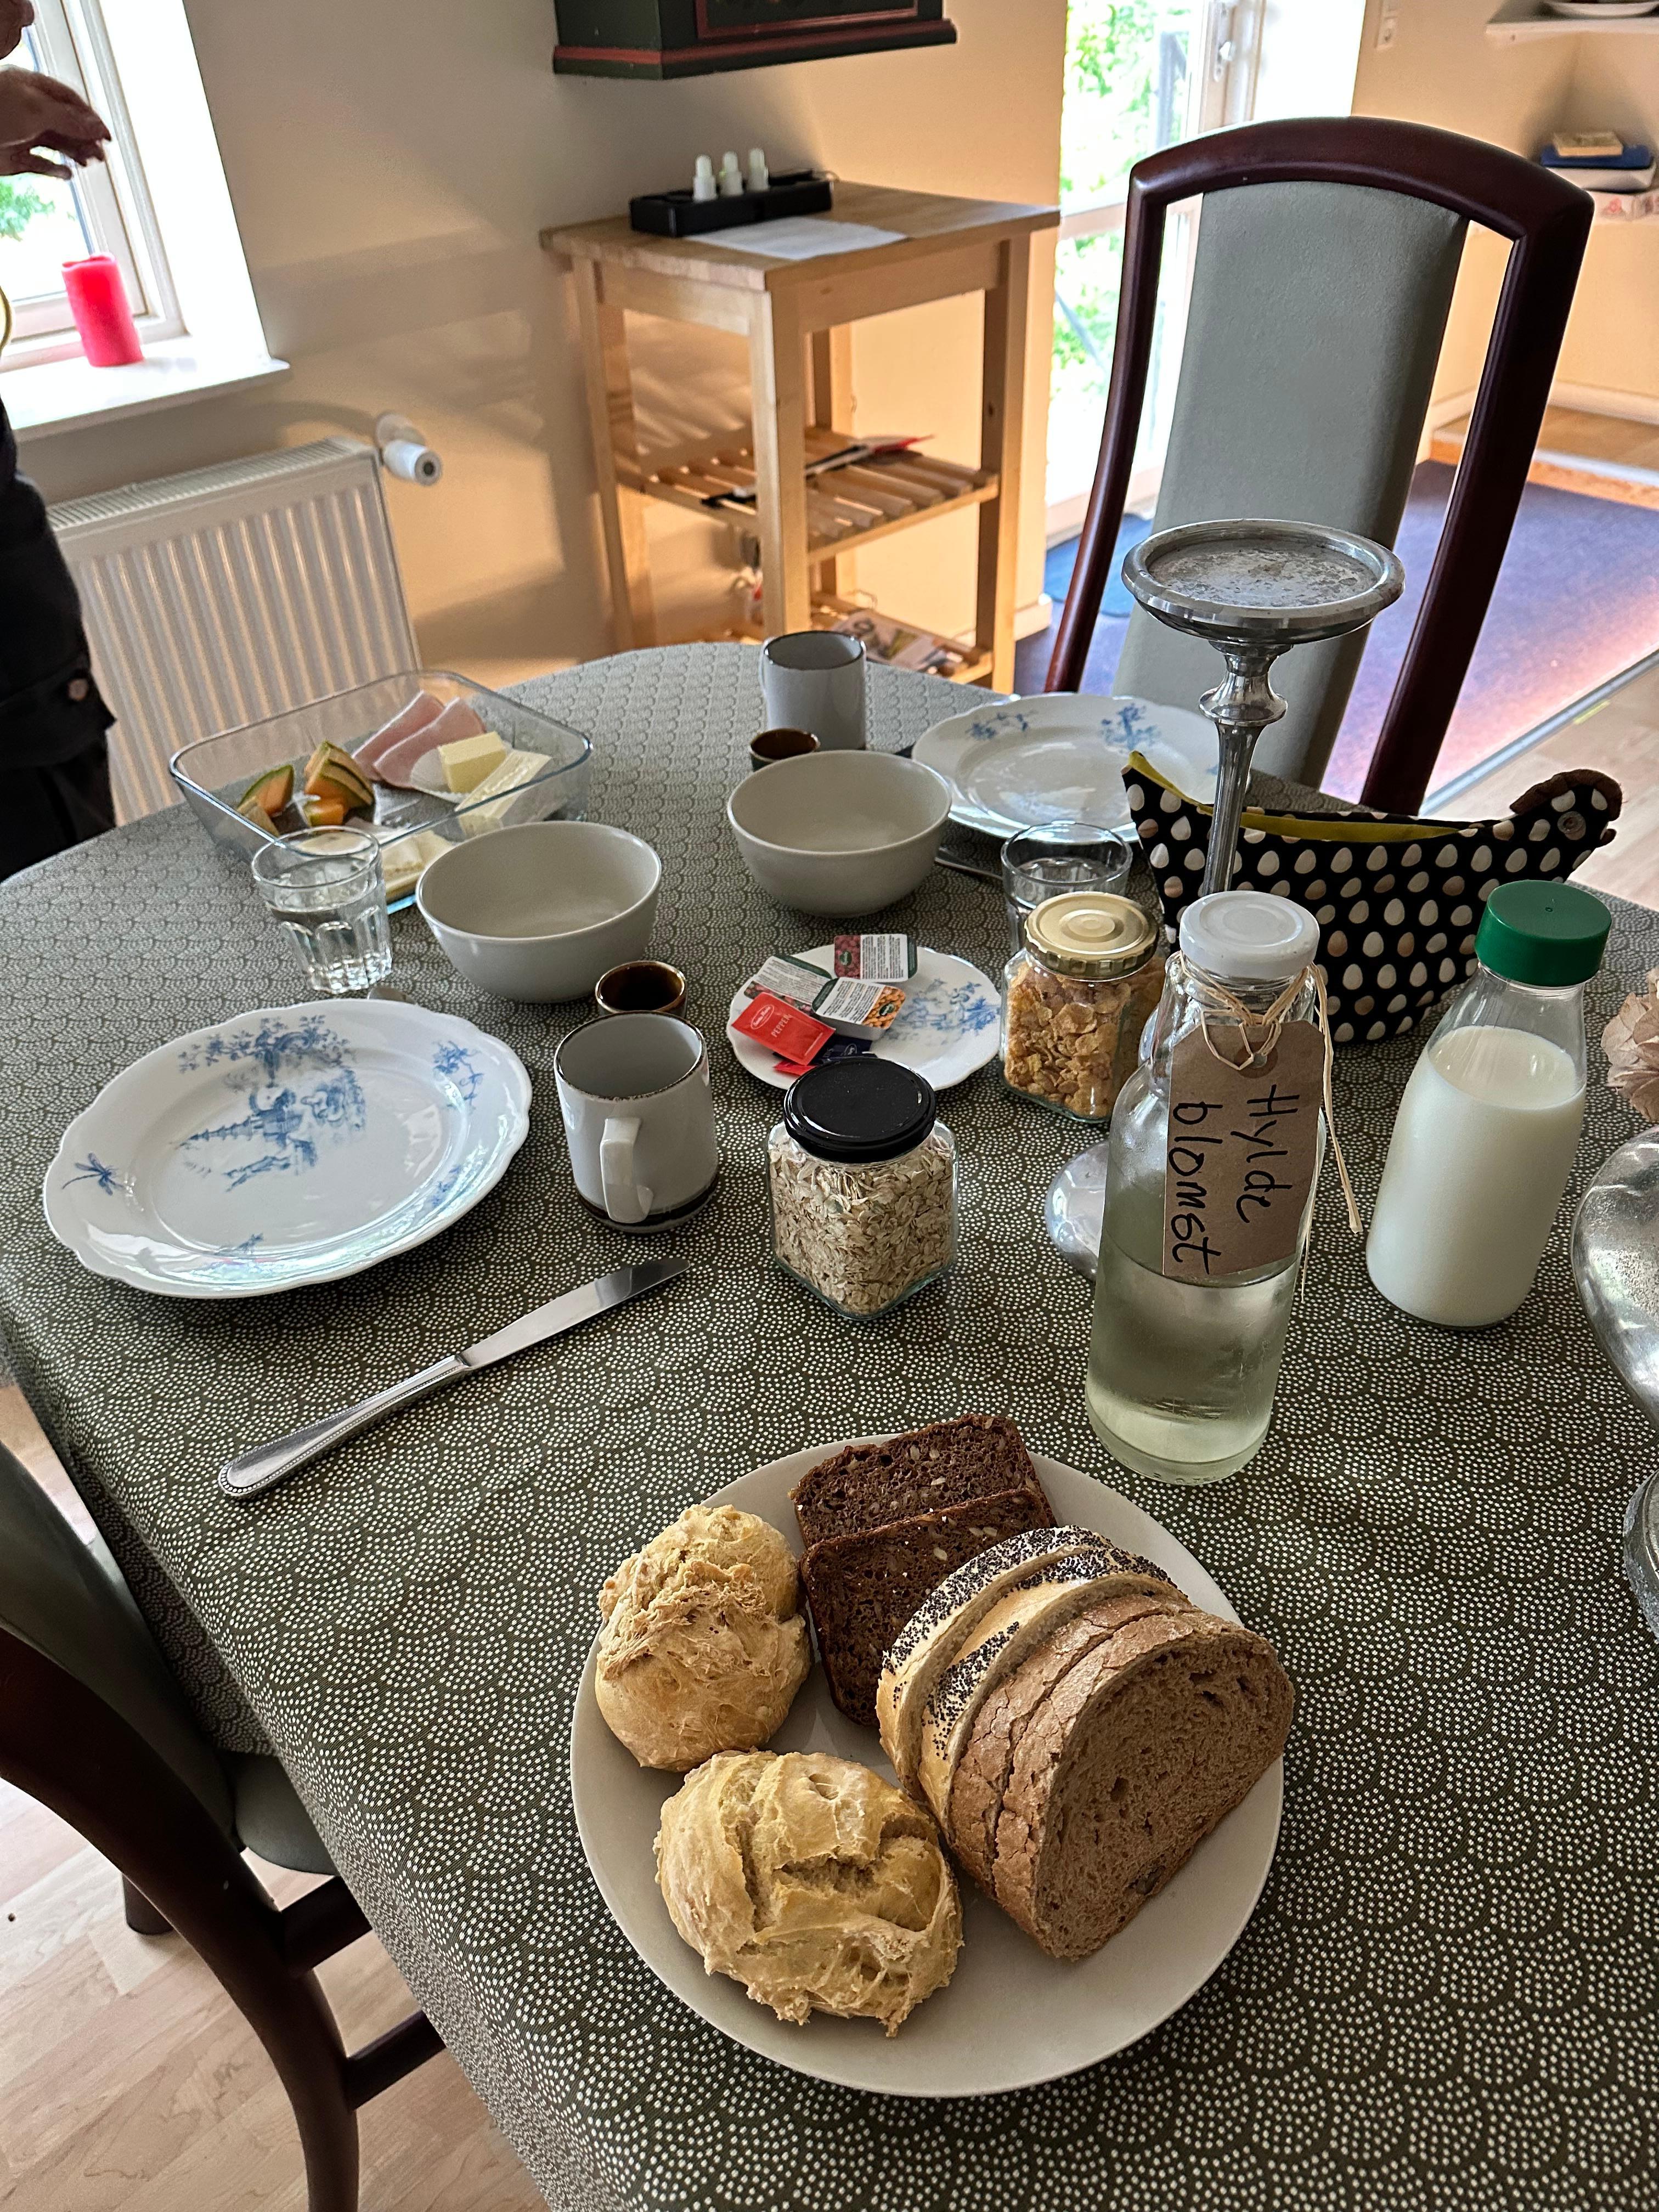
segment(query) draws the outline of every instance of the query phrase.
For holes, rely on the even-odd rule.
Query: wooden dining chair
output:
[[[1510,241],[1510,256],[1465,446],[1433,565],[1364,786],[1366,803],[1399,811],[1420,805],[1480,633],[1531,463],[1592,219],[1589,196],[1540,167],[1493,145],[1411,123],[1334,117],[1266,123],[1212,135],[1156,153],[1130,171],[1116,338],[1103,441],[1081,544],[1046,683],[1049,691],[1079,689],[1124,509],[1154,337],[1165,217],[1173,204],[1203,196],[1186,338],[1154,529],[1206,519],[1264,517],[1344,526],[1392,545],[1408,493],[1468,223],[1478,222]],[[1314,785],[1324,769],[1366,640],[1364,631],[1285,656],[1273,677],[1290,711],[1261,741],[1261,768]],[[1137,607],[1125,637],[1115,690],[1190,708],[1222,673],[1212,648],[1165,629]]]
[[[65,1820],[121,1871],[130,1925],[148,1936],[177,1930],[210,1966],[265,2047],[290,2098],[304,2154],[310,2212],[356,2212],[360,2163],[356,2109],[442,2048],[437,2031],[420,2011],[363,2048],[349,2055],[313,1968],[368,1931],[368,1923],[334,1869],[313,1824],[276,1759],[220,1754],[201,1732],[105,1547],[82,1541],[15,1457],[0,1446],[0,1775]],[[277,1864],[333,1877],[279,1911],[240,1855],[246,1847]]]

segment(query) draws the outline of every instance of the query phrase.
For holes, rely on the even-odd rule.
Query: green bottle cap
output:
[[[1536,987],[1565,987],[1585,981],[1598,971],[1611,925],[1610,912],[1598,898],[1571,884],[1530,880],[1499,884],[1487,901],[1476,937],[1475,955],[1486,968],[1510,980]]]

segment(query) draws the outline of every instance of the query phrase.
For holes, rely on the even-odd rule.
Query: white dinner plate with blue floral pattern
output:
[[[1200,713],[1129,697],[1101,698],[1057,692],[986,705],[936,724],[915,745],[912,757],[942,775],[952,788],[951,820],[1002,840],[1023,829],[1074,817],[1124,829],[1131,820],[1121,775],[1131,752],[1140,751],[1188,796],[1202,803],[1212,797],[1218,744],[1214,726]]]
[[[961,1083],[997,1054],[1001,1005],[998,988],[982,972],[965,960],[918,945],[916,975],[903,986],[907,1000],[890,1029],[869,1048],[873,1056],[894,1061],[924,1077],[937,1092]],[[735,1028],[735,1021],[750,1002],[740,989],[730,1003],[726,1036],[737,1059],[748,1072],[775,1089],[787,1089],[793,1079],[779,1073],[772,1050]],[[825,945],[792,953],[790,957],[823,969],[827,980],[833,972],[834,945]]]
[[[325,1000],[249,1012],[153,1050],[112,1079],[68,1128],[45,1181],[44,1204],[48,1226],[91,1272],[161,1295],[212,1299],[261,1296],[347,1277],[434,1236],[473,1206],[501,1178],[527,1133],[530,1079],[514,1052],[465,1021],[404,1002]]]

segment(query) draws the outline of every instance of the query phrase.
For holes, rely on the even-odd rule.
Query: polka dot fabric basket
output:
[[[1500,881],[1570,875],[1597,847],[1610,841],[1622,803],[1622,789],[1611,777],[1585,769],[1562,772],[1525,792],[1505,818],[1468,823],[1437,822],[1339,804],[1329,815],[1244,812],[1232,884],[1295,898],[1313,911],[1322,932],[1320,965],[1327,982],[1334,1040],[1340,1045],[1409,1031],[1447,991],[1472,975],[1480,906]],[[1194,804],[1137,754],[1125,768],[1131,815],[1156,883],[1167,935],[1175,943],[1182,911],[1200,894],[1212,811]]]

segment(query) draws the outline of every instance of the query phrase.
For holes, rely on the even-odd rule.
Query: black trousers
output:
[[[70,847],[113,827],[114,820],[106,744],[102,739],[61,763],[50,765],[17,765],[7,770],[0,793],[0,880]]]

